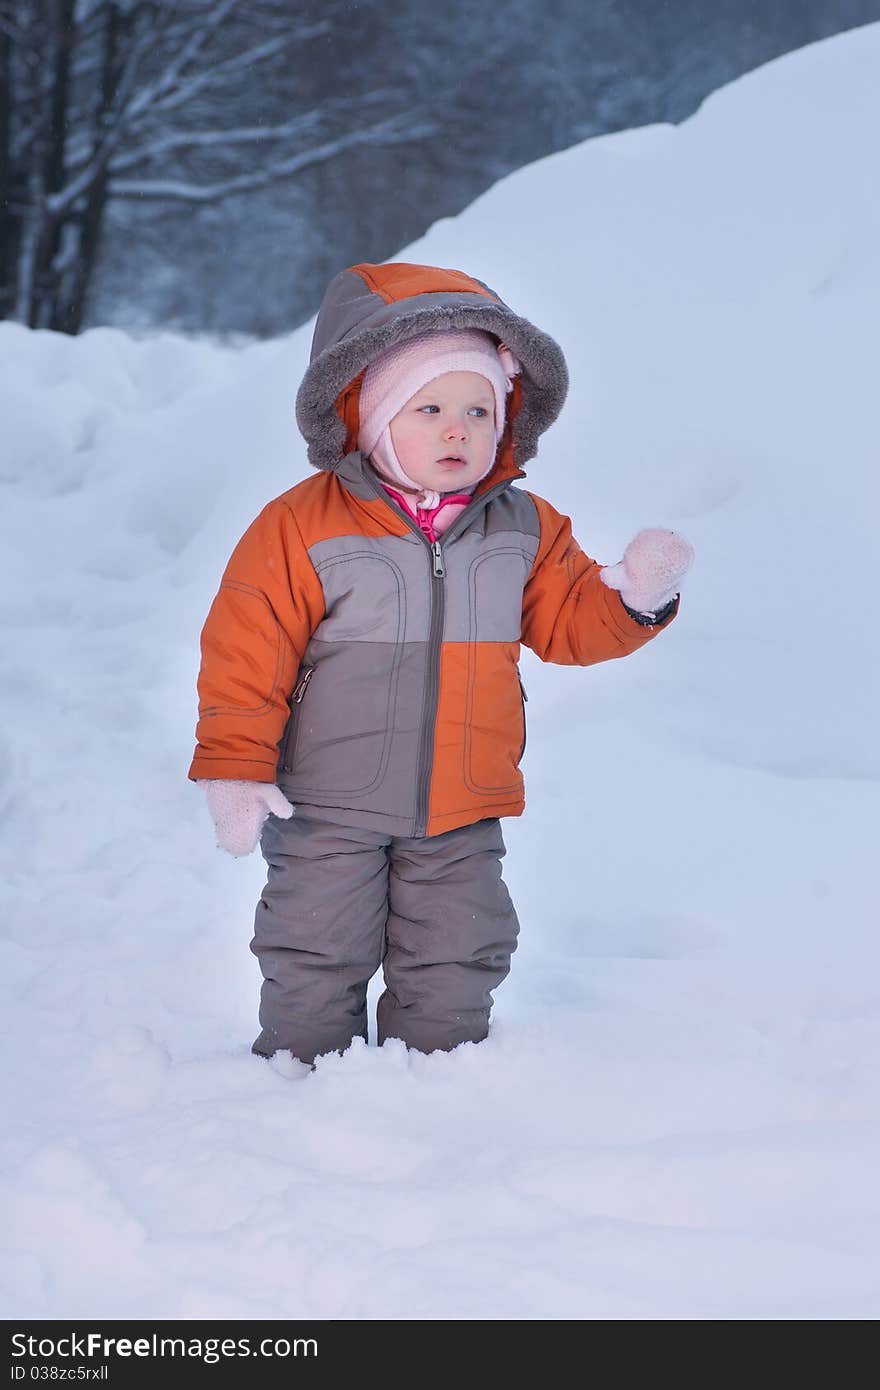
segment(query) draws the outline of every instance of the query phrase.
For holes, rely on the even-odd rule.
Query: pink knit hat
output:
[[[476,372],[490,381],[495,397],[495,427],[496,443],[500,440],[504,426],[506,406],[505,397],[513,388],[511,378],[520,371],[520,364],[511,351],[486,331],[474,329],[429,330],[389,349],[370,364],[362,382],[359,399],[360,422],[358,446],[365,455],[371,454],[384,428],[414,394],[426,383],[447,372],[460,371]]]
[[[448,330],[429,330],[392,347],[371,362],[362,381],[359,398],[359,425],[358,448],[367,456],[374,455],[373,461],[385,475],[417,489],[418,485],[404,472],[393,448],[389,425],[405,404],[422,386],[447,372],[468,371],[480,374],[491,383],[495,400],[494,424],[496,446],[503,432],[506,410],[506,396],[513,388],[512,377],[520,372],[521,364],[509,348],[487,331],[476,329],[452,329]]]

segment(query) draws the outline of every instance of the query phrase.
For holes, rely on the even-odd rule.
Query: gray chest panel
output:
[[[446,576],[440,581],[433,576],[431,551],[426,539],[414,532],[404,536],[343,536],[316,543],[309,552],[325,596],[325,616],[313,637],[322,642],[410,643],[428,640],[432,595],[439,584],[444,588],[445,610],[443,641],[519,641],[523,592],[538,549],[537,520],[531,499],[518,492],[490,503],[468,528],[447,542],[440,538]]]
[[[410,537],[381,537],[343,536],[317,543],[309,553],[325,595],[325,616],[314,634],[315,639],[331,642],[378,642],[395,643],[423,640],[427,629],[430,599],[430,552],[421,538],[414,534]]]
[[[484,538],[468,533],[452,542],[446,556],[446,599],[444,640],[454,642],[518,642],[521,632],[523,591],[533,564],[537,543],[518,532],[495,532]]]

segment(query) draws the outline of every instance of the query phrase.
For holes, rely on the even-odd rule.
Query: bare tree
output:
[[[306,63],[309,41],[329,34],[340,20],[341,0],[326,0],[307,15],[305,6],[267,0],[0,0],[0,317],[12,317],[30,326],[77,333],[82,323],[108,199],[163,200],[187,204],[214,202],[274,183],[359,145],[397,145],[435,133],[435,121],[402,111],[388,115],[387,93],[380,88],[356,97],[328,96],[274,126],[263,121],[260,90],[280,64]]]

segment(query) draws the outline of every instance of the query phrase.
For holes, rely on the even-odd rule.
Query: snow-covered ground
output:
[[[312,331],[237,349],[165,334],[141,340],[100,328],[75,339],[0,323],[0,621],[0,871],[2,875],[2,1313],[7,1317],[277,1318],[869,1318],[880,1314],[878,778],[876,601],[880,395],[877,390],[880,25],[845,34],[775,62],[714,95],[691,121],[596,139],[517,172],[394,258],[467,268],[560,341],[571,363],[572,394],[529,469],[528,484],[572,516],[582,547],[608,564],[641,525],[670,525],[691,537],[698,555],[674,629],[632,659],[586,670],[546,667],[524,652],[529,714],[526,817],[505,821],[507,878],[522,920],[522,937],[486,1043],[428,1056],[359,1044],[305,1077],[252,1056],[260,973],[247,947],[265,866],[218,851],[200,791],[185,780],[192,749],[199,630],[232,546],[262,505],[308,472],[292,409]]]

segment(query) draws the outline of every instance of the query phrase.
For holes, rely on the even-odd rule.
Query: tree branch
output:
[[[265,41],[193,75],[165,96],[150,96],[149,92],[139,96],[132,105],[131,118],[132,127],[137,125],[144,110],[150,114],[167,112],[183,104],[200,91],[216,82],[219,77],[224,78],[238,71],[283,51],[295,42],[320,35],[329,28],[325,21],[313,26],[304,28],[286,36]]]
[[[161,156],[173,150],[203,148],[261,142],[268,142],[305,135],[314,130],[320,119],[321,112],[313,111],[282,125],[274,127],[259,126],[200,131],[196,130],[183,132],[162,137],[150,144],[113,156],[109,163],[110,171],[115,174]]]
[[[16,46],[16,53],[20,55],[32,70],[44,61],[45,56],[41,51],[38,44],[33,42],[29,39],[27,30],[18,25],[9,17],[0,12],[0,28],[13,42]]]
[[[201,185],[172,180],[113,179],[109,188],[109,197],[130,200],[163,200],[205,204],[218,201],[233,195],[266,186],[278,179],[289,177],[308,167],[325,162],[359,145],[368,144],[390,145],[407,143],[413,140],[435,136],[439,130],[434,120],[415,121],[408,115],[345,135],[285,160],[281,160],[266,169],[213,184]]]
[[[103,172],[114,149],[127,133],[124,115],[129,91],[134,82],[138,68],[152,41],[152,35],[145,31],[133,42],[117,87],[114,105],[122,114],[108,113],[106,133],[98,143],[89,159],[66,185],[49,196],[46,201],[46,211],[50,217],[57,218],[63,215]]]
[[[353,111],[362,115],[367,106],[386,105],[400,94],[391,88],[380,88],[360,97],[333,98],[322,101],[319,108],[308,111],[281,125],[232,128],[203,131],[197,130],[184,130],[168,135],[160,135],[154,140],[130,151],[126,150],[112,157],[110,167],[115,173],[134,167],[145,160],[158,157],[173,149],[183,150],[299,137],[313,133],[320,122],[332,115],[346,115]]]
[[[206,24],[199,18],[195,31],[190,39],[183,47],[176,60],[172,61],[162,78],[157,95],[173,86],[196,58],[219,27],[223,24],[230,13],[238,4],[240,0],[220,0],[209,14]]]
[[[158,110],[165,111],[186,100],[203,87],[286,47],[293,41],[324,32],[330,27],[323,21],[313,26],[303,26],[291,35],[255,46],[220,63],[203,73],[198,73],[160,101],[154,94],[166,87],[172,70],[180,73],[181,65],[179,61],[166,70],[156,82],[148,83],[132,97],[130,93],[138,70],[147,52],[155,47],[155,33],[144,30],[132,44],[118,85],[114,108],[106,120],[106,134],[90,154],[80,145],[71,163],[72,177],[63,188],[49,196],[46,209],[51,217],[61,217],[105,170],[115,150],[144,121]],[[225,136],[219,131],[215,140],[209,133],[197,132],[193,141],[181,136],[167,136],[169,148],[223,143]],[[292,134],[304,133],[315,124],[309,113],[289,125]],[[121,152],[115,168],[132,168],[144,155],[139,151],[130,155]],[[226,0],[221,13],[226,14],[239,0]],[[206,40],[203,30],[189,46],[192,53],[196,39]],[[263,127],[262,138],[274,138]],[[163,142],[161,136],[155,147],[161,149]],[[254,187],[263,186],[262,178]],[[283,129],[276,138],[283,138]]]

